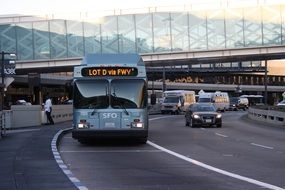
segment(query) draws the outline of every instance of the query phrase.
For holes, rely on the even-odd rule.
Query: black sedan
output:
[[[196,103],[191,105],[190,105],[188,109],[187,108],[185,116],[186,122],[186,126],[194,127],[203,126],[211,126],[222,127],[222,116],[220,113],[216,112],[216,108],[211,104],[207,103]]]

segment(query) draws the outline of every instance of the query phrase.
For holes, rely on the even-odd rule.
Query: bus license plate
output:
[[[111,122],[106,122],[105,125],[106,128],[115,128],[115,123]]]
[[[206,119],[206,123],[211,123],[213,121],[210,119]]]

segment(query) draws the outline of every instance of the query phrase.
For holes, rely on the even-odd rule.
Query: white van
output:
[[[230,101],[229,102],[229,97],[227,92],[215,91],[217,92],[211,93],[200,93],[199,96],[198,102],[201,103],[211,103],[216,107],[217,111],[225,111],[229,109]]]
[[[163,97],[164,97],[163,101],[161,105],[161,112],[162,114],[167,113],[173,113],[178,114],[182,112],[185,112],[188,107],[192,104],[196,102],[195,99],[195,91],[178,90],[175,90],[171,91],[167,91],[163,92]]]

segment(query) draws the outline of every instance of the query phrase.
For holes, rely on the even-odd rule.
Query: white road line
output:
[[[275,148],[273,147],[271,147],[259,144],[253,143],[251,143],[251,145],[260,147],[268,149],[272,149],[271,150]]]
[[[163,152],[160,150],[154,149],[156,150],[117,150],[103,151],[105,150],[99,151],[101,150],[95,151],[68,151],[70,150],[63,151],[59,151],[62,153],[133,153],[148,152]]]
[[[285,190],[285,189],[277,186],[266,183],[253,179],[246,177],[233,173],[217,168],[214,167],[198,161],[182,155],[167,149],[160,146],[150,141],[147,141],[147,145],[148,144],[156,148],[174,156],[191,163],[193,164],[204,168],[221,174],[224,175],[237,179],[251,183],[259,186],[274,190]]]
[[[229,136],[218,133],[214,133],[218,136],[220,136],[226,138]]]
[[[8,130],[7,131],[6,130],[7,134],[16,133],[26,132],[37,131],[42,130],[40,129],[18,129],[14,130],[10,130],[12,131]]]
[[[165,118],[173,117],[175,116],[161,116],[163,117],[151,118],[148,120],[151,121]]]

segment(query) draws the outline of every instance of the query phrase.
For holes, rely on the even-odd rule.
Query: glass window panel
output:
[[[140,15],[135,15],[136,27],[136,36],[137,52],[140,53],[146,53],[153,52],[153,44],[152,25],[152,19],[151,14],[138,14]]]
[[[169,13],[154,13],[153,16],[153,24],[154,42],[154,52],[167,52],[171,51],[171,39],[170,26],[171,18]]]
[[[117,16],[111,16],[107,17],[104,17],[103,21],[101,25],[102,31],[101,30],[102,44],[102,53],[117,53],[119,52],[118,47],[118,37],[117,20]]]
[[[243,27],[243,13],[242,9],[226,9],[225,14],[225,18],[226,18],[225,22],[226,28],[226,48],[244,47],[244,39],[243,32],[244,34]]]
[[[135,39],[135,30],[134,15],[126,15],[122,16],[119,16],[118,19],[118,26],[119,36],[118,34],[119,40],[119,52],[122,53],[134,53],[136,52]]]
[[[280,45],[281,43],[281,26],[280,7],[278,6],[265,6],[262,8],[263,28],[263,41],[264,45]]]
[[[285,44],[285,5],[282,5],[281,7],[280,5],[281,11],[282,16],[281,14],[282,17],[282,44]]]
[[[33,40],[32,27],[32,23],[19,23],[21,24],[17,24],[16,30],[17,48],[17,58],[21,60],[32,60],[33,58]]]
[[[51,57],[52,59],[57,58],[66,58],[67,56],[67,47],[66,36],[66,32],[65,21],[61,20],[52,20],[54,21],[50,21],[50,29],[51,51]]]
[[[0,47],[2,51],[12,53],[17,53],[16,50],[16,34],[14,25],[0,25],[0,41],[1,45]]]
[[[86,55],[88,53],[101,53],[101,48],[100,31],[100,24],[90,23],[86,23],[85,21],[84,26],[84,35],[85,51]]]
[[[244,61],[246,62],[242,62],[242,67],[251,67],[251,62],[249,61]]]
[[[208,45],[208,49],[221,49],[225,48],[225,35],[224,16],[224,11],[222,10],[216,10],[212,11],[208,11],[207,14],[207,25]]]
[[[245,46],[257,46],[262,45],[262,34],[261,15],[261,9],[258,7],[252,7],[244,9],[244,32],[245,42]]]
[[[188,27],[188,13],[171,13],[171,25],[172,43],[172,51],[188,51],[189,49]]]
[[[49,59],[50,57],[50,49],[49,32],[48,23],[47,21],[44,21],[40,22],[34,22],[33,24],[34,42],[34,55],[35,59]]]
[[[206,50],[207,48],[207,41],[206,22],[206,15],[204,12],[200,11],[201,12],[190,12],[189,15],[189,25],[190,45],[190,49],[193,50]]]
[[[67,23],[67,33],[68,51],[68,57],[79,57],[83,56],[83,29],[82,22],[72,21],[66,21]]]

